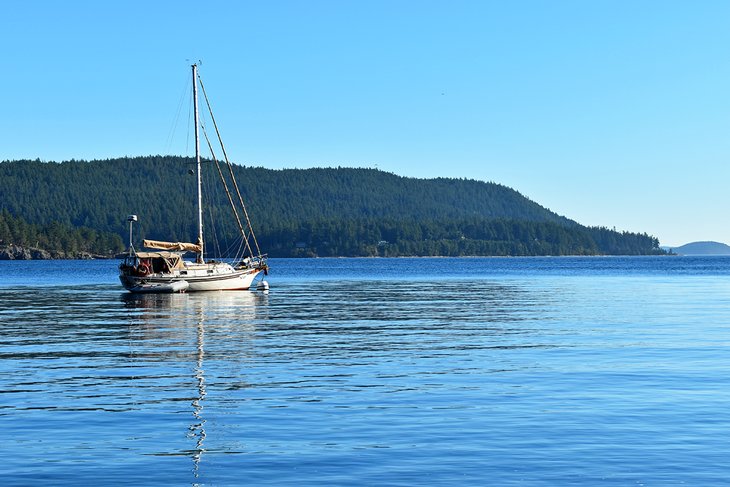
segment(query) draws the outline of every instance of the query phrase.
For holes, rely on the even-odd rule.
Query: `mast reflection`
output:
[[[193,294],[145,295],[123,294],[122,299],[125,307],[130,310],[130,330],[140,341],[134,340],[144,348],[133,354],[133,358],[175,362],[194,359],[193,377],[195,392],[191,402],[193,419],[186,436],[195,445],[177,452],[190,456],[193,463],[193,474],[192,485],[201,485],[201,469],[203,457],[207,450],[205,443],[208,435],[206,430],[205,403],[207,395],[206,358],[219,356],[234,361],[249,347],[240,347],[242,343],[253,342],[256,322],[267,316],[268,294],[251,291],[230,291]],[[190,345],[193,331],[195,347],[192,354],[180,355],[180,346]]]
[[[206,437],[205,427],[206,420],[202,417],[203,409],[203,402],[206,396],[206,391],[205,378],[203,364],[205,356],[205,335],[204,318],[202,307],[198,307],[199,317],[197,327],[197,353],[195,371],[194,376],[197,382],[197,397],[192,401],[193,411],[193,416],[197,422],[191,425],[189,436],[195,439],[196,443],[192,452],[193,466],[193,473],[196,480],[199,476],[200,462],[205,450],[203,444]]]

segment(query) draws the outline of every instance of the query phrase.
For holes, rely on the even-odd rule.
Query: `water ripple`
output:
[[[730,277],[639,275],[620,276],[519,275],[506,278],[384,278],[316,280],[313,284],[284,279],[267,294],[251,292],[134,296],[103,283],[81,289],[62,285],[43,288],[4,289],[0,296],[2,328],[0,418],[8,453],[5,480],[10,484],[142,483],[220,485],[261,484],[512,485],[658,484],[723,485],[730,471],[724,464],[730,449],[724,436],[730,424],[730,306]]]

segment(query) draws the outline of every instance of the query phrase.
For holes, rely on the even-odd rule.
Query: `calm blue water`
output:
[[[0,262],[0,421],[3,485],[524,485],[535,486],[594,485],[727,485],[730,471],[730,258],[670,258],[272,259],[271,292],[238,292],[135,297],[120,290],[114,261]]]

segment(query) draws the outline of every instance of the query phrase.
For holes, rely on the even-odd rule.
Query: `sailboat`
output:
[[[197,70],[197,64],[192,64],[196,172],[197,178],[197,212],[198,234],[196,243],[143,240],[144,251],[135,251],[132,236],[133,223],[138,219],[136,215],[131,215],[126,219],[129,223],[129,251],[119,267],[119,278],[124,288],[134,293],[165,293],[228,290],[245,290],[250,288],[257,277],[268,274],[267,256],[261,253],[245,206],[219,133],[205,90]],[[212,147],[204,127],[199,124],[198,103],[198,84],[202,90],[222,150],[234,191],[230,189],[221,169],[221,164],[213,155],[212,159],[216,166],[242,237],[243,256],[234,264],[216,260],[206,260],[203,233],[203,203],[199,127],[203,132],[212,154]],[[186,252],[193,252],[197,255],[195,261],[189,261],[182,258]],[[269,286],[264,280],[259,283],[264,290]],[[242,209],[243,222],[237,207]]]

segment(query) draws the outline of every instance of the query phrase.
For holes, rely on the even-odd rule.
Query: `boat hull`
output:
[[[258,269],[250,269],[236,270],[228,265],[224,267],[201,264],[181,272],[152,274],[144,276],[137,276],[130,273],[120,273],[120,280],[123,286],[131,292],[153,292],[151,291],[140,291],[140,289],[150,289],[150,286],[169,286],[176,283],[187,282],[186,292],[195,292],[229,290],[248,290],[256,278],[262,271]]]
[[[169,282],[156,284],[150,283],[141,284],[128,288],[131,292],[141,294],[159,294],[182,293],[186,291],[189,287],[189,283],[186,281],[173,281]]]

